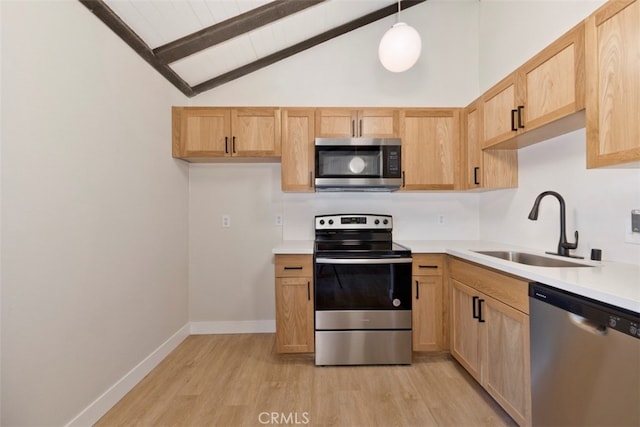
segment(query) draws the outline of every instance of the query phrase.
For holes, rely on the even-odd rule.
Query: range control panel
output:
[[[388,215],[360,214],[341,214],[337,215],[319,215],[315,217],[315,230],[326,230],[330,229],[341,230],[365,230],[369,229],[392,230],[392,216]]]

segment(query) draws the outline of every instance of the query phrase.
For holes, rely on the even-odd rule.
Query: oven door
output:
[[[411,310],[411,285],[412,261],[411,257],[399,258],[331,258],[318,256],[315,260],[315,311],[358,310]]]

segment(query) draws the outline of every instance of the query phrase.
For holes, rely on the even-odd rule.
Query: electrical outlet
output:
[[[282,226],[283,224],[283,218],[281,214],[277,214],[275,218],[275,225],[278,226]]]
[[[438,223],[441,224],[445,224],[445,216],[441,214],[439,215],[438,216]]]
[[[640,232],[636,231],[640,225],[638,222],[640,222],[640,211],[636,210],[632,210],[631,215],[625,222],[625,242],[627,243],[636,244],[640,245]]]
[[[230,217],[229,215],[222,215],[222,227],[225,228],[231,228]]]

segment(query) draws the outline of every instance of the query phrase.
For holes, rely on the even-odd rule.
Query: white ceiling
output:
[[[234,38],[223,42],[168,64],[172,71],[192,87],[291,46],[324,32],[390,5],[397,4],[397,0],[328,0]],[[266,0],[103,0],[105,4],[153,50],[175,40],[211,26],[268,3]]]

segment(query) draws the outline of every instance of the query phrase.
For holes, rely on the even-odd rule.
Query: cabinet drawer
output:
[[[415,276],[442,276],[444,268],[444,255],[438,254],[412,254],[413,261],[412,266],[412,274]]]
[[[313,260],[312,255],[275,255],[275,277],[313,277]]]
[[[529,314],[528,287],[528,281],[498,272],[497,271],[455,258],[449,258],[448,269],[450,277],[471,287],[526,314]]]

